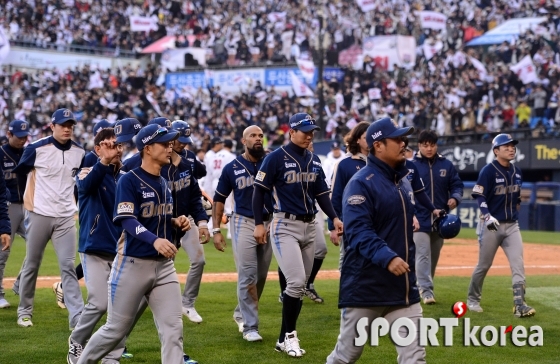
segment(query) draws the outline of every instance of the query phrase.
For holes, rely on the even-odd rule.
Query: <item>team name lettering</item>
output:
[[[143,218],[150,218],[156,216],[167,215],[171,215],[173,211],[172,203],[155,204],[152,200],[149,202],[145,202],[140,205],[140,213]]]
[[[144,138],[143,137],[142,141],[144,144],[153,139],[151,138],[153,137],[149,136]]]
[[[190,186],[191,182],[190,174],[186,173],[188,175],[175,181],[169,181],[168,185],[171,190],[175,191],[179,191]]]
[[[289,184],[293,183],[306,182],[315,182],[316,180],[317,174],[312,172],[301,172],[297,173],[294,171],[289,171],[284,174],[284,180]]]
[[[245,171],[243,168],[242,170],[238,170],[234,171],[235,176],[236,175],[239,175],[245,173]]]
[[[297,167],[296,163],[287,163],[286,161],[285,166],[287,168],[293,168]]]
[[[155,197],[155,193],[153,192],[146,192],[144,191],[142,192],[143,198],[151,198]]]
[[[17,178],[16,174],[15,173],[7,172],[5,170],[4,174],[4,178],[5,180],[9,180]]]
[[[496,186],[494,190],[495,195],[504,195],[507,193],[514,193],[519,192],[520,188],[519,189],[519,185],[513,185],[507,186],[499,185],[501,186]]]
[[[4,165],[4,167],[10,167],[14,166],[14,163],[12,162],[5,162]]]
[[[252,176],[241,176],[237,178],[236,178],[235,182],[238,190],[241,190],[247,187],[249,187],[253,186],[254,182],[254,177]]]
[[[372,135],[372,139],[374,140],[381,136],[382,136],[382,131],[379,131],[377,132]]]

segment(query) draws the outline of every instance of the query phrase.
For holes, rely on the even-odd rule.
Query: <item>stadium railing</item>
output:
[[[108,57],[115,57],[136,58],[138,55],[135,51],[123,50],[119,48],[111,48],[69,44],[63,45],[52,43],[47,43],[41,42],[41,43],[18,40],[10,40],[10,45],[25,48],[40,50],[47,50],[60,52],[77,53],[83,53]]]

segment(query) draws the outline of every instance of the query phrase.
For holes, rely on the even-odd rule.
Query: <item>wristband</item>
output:
[[[212,231],[213,235],[214,234],[220,233],[221,235],[221,229],[219,228],[214,228]]]

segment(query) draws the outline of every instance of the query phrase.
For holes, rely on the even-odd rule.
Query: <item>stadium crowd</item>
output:
[[[5,31],[13,40],[33,40],[38,48],[52,42],[62,47],[72,44],[121,48],[129,50],[140,49],[164,35],[200,35],[198,46],[213,48],[214,58],[221,59],[233,49],[241,62],[249,48],[260,47],[264,58],[270,59],[283,50],[282,37],[286,30],[294,30],[292,44],[282,61],[293,61],[295,57],[317,57],[318,14],[326,15],[324,45],[327,56],[361,44],[364,36],[387,34],[414,35],[418,46],[417,64],[411,69],[397,68],[389,73],[366,56],[361,70],[344,67],[345,75],[341,82],[327,80],[316,88],[315,93],[324,92],[326,107],[321,111],[326,121],[326,137],[338,140],[359,121],[391,116],[402,125],[414,125],[421,129],[435,129],[439,135],[451,135],[460,132],[477,132],[481,135],[530,125],[536,134],[551,133],[560,120],[558,108],[560,72],[559,39],[560,13],[552,1],[394,1],[380,4],[374,11],[363,13],[354,1],[278,1],[256,0],[240,2],[219,0],[186,2],[168,1],[59,1],[40,1],[0,1]],[[42,137],[53,111],[62,107],[71,108],[80,121],[75,130],[76,138],[88,147],[92,124],[105,117],[111,121],[131,116],[144,123],[158,115],[188,121],[195,129],[194,138],[198,147],[206,148],[212,136],[218,135],[239,140],[246,125],[255,124],[263,127],[272,145],[283,143],[289,116],[295,112],[308,112],[318,116],[318,100],[305,100],[251,83],[242,94],[227,94],[216,88],[193,90],[165,90],[163,69],[152,62],[143,67],[100,70],[86,66],[82,68],[24,71],[4,66],[0,80],[0,102],[2,131],[12,118],[25,119],[32,124],[34,138]],[[537,31],[524,33],[514,44],[505,43],[485,49],[465,46],[466,42],[512,17],[544,16],[548,19]],[[448,16],[447,30],[442,31],[420,29],[413,9],[440,11]],[[531,55],[538,75],[536,82],[523,84],[510,68],[527,54]],[[157,32],[129,32],[128,17],[132,14],[158,17],[160,26]],[[433,44],[442,41],[443,48],[430,59],[422,51],[423,43]],[[380,90],[380,98],[371,99],[368,91],[374,87]],[[274,13],[286,20],[278,23],[269,15]],[[484,72],[470,60],[479,60],[484,68]],[[267,92],[265,97],[255,96],[261,91]]]

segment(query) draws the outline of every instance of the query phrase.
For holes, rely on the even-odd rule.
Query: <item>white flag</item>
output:
[[[374,10],[376,7],[376,0],[356,0],[357,5],[361,8],[362,12],[368,12]]]
[[[520,62],[513,66],[510,66],[510,70],[516,73],[520,80],[525,84],[527,84],[535,81],[538,79],[535,66],[530,55],[526,55]]]
[[[479,73],[479,79],[481,80],[485,80],[487,75],[487,71],[484,65],[478,60],[472,57],[469,57],[469,59],[472,65],[476,68]]]
[[[429,44],[428,42],[424,42],[423,46],[422,44],[424,55],[426,59],[426,60],[430,60],[432,58],[437,54],[443,49],[443,42],[438,40],[437,42],[433,44]]]
[[[315,72],[315,66],[313,62],[314,61],[305,60],[301,59],[297,59],[296,61],[300,71],[303,77],[306,81],[306,82],[311,83],[313,80]]]
[[[293,71],[290,71],[290,76],[292,83],[293,90],[297,97],[313,97],[314,95],[313,91],[303,82],[297,77]]]
[[[429,29],[442,30],[446,28],[447,17],[441,13],[432,11],[419,11],[415,13],[420,19],[421,27],[424,29],[428,28]]]
[[[135,32],[143,31],[148,32],[151,30],[158,31],[158,20],[156,16],[148,17],[139,16],[132,15],[129,17],[130,27],[130,31]]]

